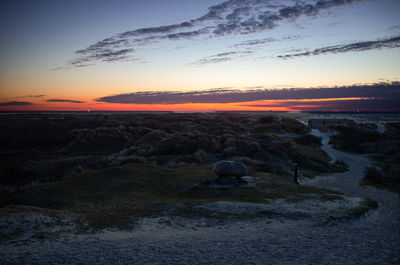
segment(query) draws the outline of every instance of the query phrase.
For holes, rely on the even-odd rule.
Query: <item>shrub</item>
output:
[[[355,152],[365,152],[362,145],[369,143],[376,142],[382,139],[381,134],[374,130],[365,129],[360,127],[336,126],[331,126],[330,128],[335,130],[339,132],[339,133],[330,137],[330,143],[334,145],[335,148]]]
[[[305,135],[303,135],[298,137],[294,137],[293,140],[295,143],[303,145],[314,146],[320,146],[322,145],[321,141],[322,139],[316,136],[309,134]]]
[[[374,167],[367,167],[364,172],[364,179],[375,183],[383,183],[384,181],[383,172],[380,170]]]
[[[265,116],[260,118],[259,117],[258,122],[264,124],[268,124],[273,123],[278,121],[277,117],[275,116]]]
[[[281,121],[281,129],[285,131],[290,133],[301,134],[303,135],[308,133],[310,132],[310,128],[302,123],[292,118],[282,118]]]

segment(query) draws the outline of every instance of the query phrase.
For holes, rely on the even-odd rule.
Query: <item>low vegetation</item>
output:
[[[211,164],[221,160],[236,160],[245,164],[252,170],[263,171],[275,174],[291,174],[293,166],[297,162],[303,174],[308,176],[335,171],[344,171],[343,167],[331,163],[330,157],[320,149],[320,139],[309,134],[309,128],[296,120],[287,116],[268,115],[217,113],[171,114],[82,115],[66,114],[51,114],[4,115],[0,117],[0,176],[0,186],[21,186],[36,182],[43,182],[61,180],[67,174],[87,169],[103,169],[114,166],[132,163],[151,164],[172,168],[203,164]]]
[[[345,126],[331,126],[330,129],[335,131],[338,133],[331,137],[331,142],[335,148],[347,151],[368,155],[374,162],[374,166],[367,168],[364,174],[364,178],[361,184],[372,185],[379,187],[387,188],[393,191],[400,192],[400,122],[392,122],[384,124],[386,130],[382,133],[378,132],[376,124],[362,123],[358,125],[349,127]]]
[[[10,217],[27,213],[31,216],[44,216],[48,225],[54,227],[78,227],[80,232],[98,231],[106,228],[133,229],[141,218],[171,216],[200,219],[205,218],[210,224],[257,217],[310,218],[307,214],[263,211],[253,214],[213,212],[197,207],[208,203],[223,202],[267,203],[271,201],[283,200],[289,203],[302,203],[312,198],[320,202],[341,200],[343,194],[313,187],[297,185],[292,182],[293,164],[298,164],[302,174],[309,176],[347,170],[346,164],[339,161],[333,164],[330,157],[321,149],[321,139],[309,134],[309,128],[291,117],[272,115],[255,115],[220,113],[196,114],[168,114],[150,115],[146,114],[124,115],[2,115],[0,123],[5,129],[0,131],[0,189],[0,227],[3,215],[9,221]],[[213,163],[226,159],[244,163],[252,176],[256,178],[256,184],[235,188],[213,188],[196,185],[207,179],[215,179],[212,169]],[[34,237],[43,238],[57,232],[44,229],[38,230]],[[7,234],[16,235],[23,232],[17,229]]]
[[[373,185],[379,187],[388,189],[395,192],[400,193],[400,165],[389,165],[385,162],[381,167],[375,166],[366,168],[362,182],[363,185]],[[376,163],[379,165],[379,162]]]
[[[316,196],[322,200],[333,200],[340,199],[339,193],[313,187],[296,185],[291,182],[291,177],[281,177],[267,173],[259,172],[256,186],[239,188],[192,188],[194,184],[199,183],[207,178],[214,178],[211,166],[207,165],[200,165],[170,169],[154,165],[140,164],[128,164],[100,170],[87,170],[69,175],[62,180],[35,185],[16,191],[11,191],[0,197],[0,202],[4,212],[17,205],[37,209],[40,213],[66,214],[73,216],[82,231],[102,229],[112,227],[127,229],[134,227],[137,220],[143,217],[151,217],[167,215],[180,215],[186,217],[198,216],[207,217],[207,213],[192,210],[193,206],[216,201],[229,201],[266,203],[266,200],[286,199],[292,202],[304,200],[310,196]],[[209,215],[209,218],[226,218],[229,216]],[[243,218],[243,216],[230,215],[228,219]]]

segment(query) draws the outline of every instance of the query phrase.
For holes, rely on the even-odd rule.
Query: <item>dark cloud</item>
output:
[[[391,98],[386,98],[382,99],[378,98],[373,99],[351,100],[336,101],[328,102],[321,102],[320,107],[312,106],[312,105],[307,108],[304,106],[293,106],[293,109],[301,110],[302,109],[307,109],[310,111],[316,111],[320,110],[333,111],[337,110],[348,111],[353,111],[357,110],[364,111],[400,111],[399,103],[400,103],[399,98],[389,99]],[[314,104],[319,102],[313,102]]]
[[[18,97],[21,98],[41,98],[47,96],[43,94],[39,94],[41,95],[30,95]]]
[[[99,102],[115,103],[132,104],[173,104],[196,103],[235,103],[256,101],[263,100],[288,100],[285,106],[290,105],[290,100],[299,105],[306,104],[300,100],[306,100],[339,98],[367,98],[372,105],[372,103],[391,102],[390,106],[398,105],[395,109],[400,110],[400,82],[393,82],[391,83],[383,83],[367,85],[359,85],[338,87],[322,88],[302,88],[280,89],[258,89],[240,90],[229,88],[224,88],[199,91],[182,92],[172,91],[166,91],[138,92],[127,94],[123,94],[103,97],[95,100]],[[333,103],[342,101],[332,101]],[[314,102],[312,105],[319,104]],[[329,99],[325,104],[329,103]]]
[[[86,102],[76,100],[62,99],[49,99],[45,101],[49,102],[64,103],[64,102],[73,103],[84,103]]]
[[[9,106],[26,106],[33,105],[33,103],[32,102],[18,101],[11,101],[7,102],[4,102],[0,103],[0,107]]]
[[[194,24],[195,20],[193,20],[189,22],[184,22],[182,23],[163,26],[155,27],[143,28],[131,31],[129,31],[119,34],[118,37],[126,37],[139,36],[151,34],[161,34],[170,33],[176,30],[181,29],[190,28],[194,26]]]
[[[282,107],[290,108],[291,110],[306,111],[400,111],[399,104],[399,99],[391,99],[387,98],[383,99],[377,98],[366,98],[368,99],[352,100],[343,100],[321,101],[278,101],[271,104],[262,104],[264,105],[251,104],[241,105],[244,106],[251,107],[266,108],[266,110],[273,108]]]
[[[113,50],[108,50],[103,53],[97,55],[97,57],[93,57],[96,59],[106,61],[117,61],[129,58],[126,55],[133,52],[135,50],[131,49],[121,49],[123,50],[111,51]]]
[[[201,35],[207,32],[207,30],[205,29],[201,30],[198,30],[194,31],[184,32],[173,33],[169,34],[162,38],[171,40],[188,39],[193,38]]]
[[[106,49],[98,49],[96,53],[83,56],[77,58],[70,61],[69,64],[75,67],[84,67],[89,65],[91,64],[87,62],[99,61],[110,62],[125,61],[130,60],[130,56],[127,55],[135,51],[133,50],[135,49],[122,49],[118,50]],[[82,53],[83,55],[83,50]]]
[[[312,51],[309,51],[298,53],[282,55],[279,55],[278,58],[286,59],[290,59],[298,57],[317,55],[333,53],[343,53],[357,51],[363,51],[376,49],[389,48],[400,48],[400,36],[399,36],[389,38],[363,42],[357,42],[349,44],[343,45],[330,46],[316,49]]]
[[[138,47],[165,40],[175,40],[199,38],[203,36],[209,38],[217,37],[229,34],[248,34],[272,29],[287,21],[293,21],[302,15],[309,16],[316,16],[322,11],[331,8],[358,2],[364,0],[313,0],[306,3],[295,0],[282,1],[276,0],[228,0],[216,5],[209,7],[207,12],[202,16],[180,23],[155,27],[141,28],[124,32],[100,41],[84,49],[75,51],[78,57],[68,62],[71,67],[81,67],[86,66],[93,62],[99,61],[112,62],[129,60]],[[222,60],[211,60],[211,62],[216,62]]]
[[[239,52],[223,52],[225,53],[221,53],[214,55],[212,56],[214,57],[225,57],[237,54]]]

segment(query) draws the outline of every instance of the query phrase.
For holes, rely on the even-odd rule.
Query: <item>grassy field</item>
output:
[[[82,230],[92,229],[96,230],[111,227],[126,229],[133,228],[138,220],[143,217],[153,217],[167,215],[178,215],[189,218],[206,217],[221,219],[243,218],[243,216],[223,216],[205,212],[199,213],[191,210],[193,206],[209,202],[222,201],[255,202],[266,203],[266,200],[285,199],[292,202],[304,200],[308,196],[313,195],[317,196],[322,200],[331,200],[340,199],[339,193],[307,186],[297,185],[291,182],[291,177],[277,176],[262,172],[257,173],[257,183],[256,187],[230,188],[191,188],[196,184],[207,178],[214,179],[211,166],[203,165],[170,169],[153,165],[137,164],[128,164],[100,170],[89,170],[69,175],[62,180],[34,185],[1,196],[2,214],[27,210],[18,206],[27,206],[39,212],[56,215],[65,214],[74,217]]]

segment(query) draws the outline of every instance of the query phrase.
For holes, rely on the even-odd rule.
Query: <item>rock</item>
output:
[[[234,161],[219,161],[214,165],[213,169],[215,173],[219,176],[219,178],[226,176],[234,177],[239,178],[248,175],[248,172],[246,166],[241,163]]]
[[[217,180],[217,184],[222,185],[230,185],[234,187],[238,185],[238,181],[235,177],[229,176],[223,176],[221,177]]]

